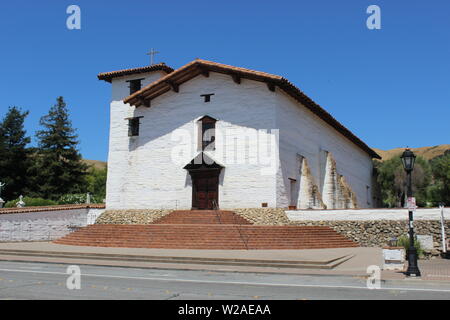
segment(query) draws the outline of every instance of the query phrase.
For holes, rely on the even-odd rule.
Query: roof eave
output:
[[[138,74],[153,72],[158,71],[162,71],[168,74],[174,71],[174,69],[168,66],[163,63],[162,63],[154,65],[137,68],[126,69],[108,72],[101,73],[97,75],[98,80],[103,80],[110,83],[112,82],[112,79],[119,77],[131,75]]]

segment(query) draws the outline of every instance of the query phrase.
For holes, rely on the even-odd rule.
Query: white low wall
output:
[[[408,209],[347,209],[345,210],[305,210],[285,211],[288,218],[292,221],[366,221],[389,220],[399,221],[404,220],[408,220]],[[415,210],[413,216],[414,220],[440,220],[441,214],[441,209],[437,208],[424,209],[420,208]],[[450,208],[444,208],[444,217],[446,220],[450,220]]]
[[[96,219],[103,213],[105,209],[89,208],[81,208],[81,209],[32,212],[0,214],[0,241],[50,241],[64,236],[73,231],[78,227],[83,227],[87,225],[95,223]]]

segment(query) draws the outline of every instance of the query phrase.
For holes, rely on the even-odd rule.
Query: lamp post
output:
[[[414,154],[411,150],[407,148],[403,153],[401,157],[404,169],[407,174],[407,194],[408,200],[409,222],[409,235],[410,245],[408,251],[408,267],[406,275],[410,276],[419,277],[421,276],[420,271],[418,267],[417,260],[417,252],[414,243],[413,215],[412,200],[412,172],[414,168],[414,164],[416,156]]]

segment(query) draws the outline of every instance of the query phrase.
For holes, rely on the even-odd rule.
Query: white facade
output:
[[[151,108],[141,106],[137,108],[123,103],[123,99],[129,95],[128,80],[144,77],[143,86],[166,74],[158,71],[112,79],[112,92],[106,209],[190,209],[192,204],[192,183],[190,175],[183,167],[199,153],[199,119],[206,115],[216,119],[216,150],[206,152],[209,156],[224,167],[220,173],[218,202],[221,209],[261,207],[264,202],[270,207],[285,207],[292,205],[307,207],[303,200],[309,196],[301,191],[302,159],[306,159],[311,173],[310,181],[317,187],[319,198],[329,184],[324,180],[327,173],[327,157],[334,159],[336,172],[344,177],[356,200],[357,207],[371,207],[372,165],[371,157],[352,142],[281,90],[270,91],[264,82],[242,79],[239,85],[228,75],[212,72],[206,77],[200,75],[179,86],[179,92],[169,91],[151,100]],[[269,163],[262,156],[267,154],[263,148],[267,140],[274,142],[279,135],[276,153],[271,153],[277,161]],[[128,137],[128,118],[140,116],[139,136]],[[214,94],[206,104],[202,94]],[[320,198],[331,209],[331,199]],[[243,134],[250,138],[244,139]]]

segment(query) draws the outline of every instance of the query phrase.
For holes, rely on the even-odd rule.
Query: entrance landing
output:
[[[248,225],[252,224],[251,222],[231,211],[217,210],[177,210],[165,216],[154,222],[154,223],[159,224],[223,224],[244,225]]]

